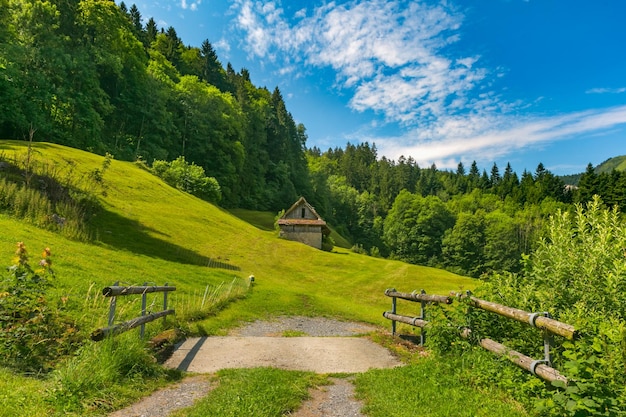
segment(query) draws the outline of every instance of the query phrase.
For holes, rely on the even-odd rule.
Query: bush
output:
[[[41,269],[33,270],[28,261],[28,255],[24,243],[18,242],[14,266],[8,267],[9,275],[1,282],[0,293],[0,353],[6,366],[21,372],[45,372],[50,370],[58,357],[70,352],[78,342],[76,338],[76,329],[69,317],[63,314],[61,305],[57,305],[48,299],[48,289],[53,286],[54,275],[51,267],[52,263],[50,250],[46,248],[42,255],[42,259],[38,264]]]
[[[497,378],[501,386],[508,387],[522,401],[528,402],[528,398],[539,398],[535,405],[542,415],[569,416],[604,415],[623,415],[626,411],[626,342],[626,224],[617,209],[607,210],[597,197],[585,207],[577,205],[575,213],[558,212],[550,218],[547,231],[534,253],[523,260],[524,270],[518,274],[506,273],[494,275],[475,292],[477,297],[532,312],[548,311],[554,318],[574,326],[582,334],[574,344],[557,337],[551,351],[553,366],[570,379],[570,384],[559,389],[541,388],[530,374],[519,373]],[[456,310],[467,314],[445,313],[445,320],[439,320],[431,332],[431,342],[438,342],[438,350],[445,350],[444,345],[455,339],[449,330],[470,324],[475,336],[492,338],[505,344],[510,348],[534,357],[541,356],[541,333],[529,326],[475,309],[468,309],[462,304],[457,304]],[[491,372],[485,367],[476,369],[481,375]]]
[[[171,162],[159,160],[154,161],[152,167],[152,172],[170,185],[186,192],[213,203],[218,203],[221,199],[221,191],[218,181],[213,177],[207,177],[203,168],[193,163],[189,164],[182,155],[175,160]]]

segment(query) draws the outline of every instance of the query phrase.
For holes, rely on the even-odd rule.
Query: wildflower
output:
[[[16,257],[14,261],[18,264],[23,265],[27,264],[28,258],[27,251],[24,243],[22,242],[18,242],[17,245],[17,249],[15,253]]]

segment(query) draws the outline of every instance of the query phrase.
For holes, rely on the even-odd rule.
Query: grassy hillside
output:
[[[42,247],[51,246],[55,260],[55,269],[61,287],[80,297],[85,295],[92,283],[99,287],[118,281],[129,283],[170,282],[180,288],[172,300],[204,291],[205,285],[228,281],[234,277],[246,278],[253,274],[256,278],[254,290],[249,298],[230,309],[246,319],[264,315],[287,313],[336,315],[376,323],[382,323],[381,313],[390,304],[382,292],[391,286],[404,290],[422,289],[434,293],[473,287],[474,281],[445,271],[363,256],[339,248],[329,253],[277,238],[275,232],[256,227],[219,208],[173,188],[133,163],[113,161],[105,175],[106,195],[101,197],[103,209],[94,219],[91,233],[94,241],[90,243],[75,242],[21,223],[4,215],[0,217],[0,225],[4,232],[0,237],[0,260],[10,261],[16,241],[24,241],[32,253],[38,253]],[[101,166],[103,158],[89,153],[53,144],[38,143],[34,146],[36,162],[56,165],[59,170],[65,169],[69,161],[75,161],[77,174],[84,175]],[[9,157],[24,155],[25,142],[3,141],[0,145],[0,152]],[[226,312],[202,326],[214,330],[234,320]],[[245,304],[254,305],[259,308],[251,312]]]
[[[450,290],[473,289],[476,281],[441,270],[364,256],[338,247],[331,254],[301,244],[279,239],[268,224],[269,214],[236,212],[237,216],[171,187],[138,165],[114,160],[104,176],[106,195],[100,195],[102,209],[91,222],[91,242],[78,242],[24,223],[5,214],[0,214],[0,265],[10,266],[17,241],[25,242],[34,264],[41,249],[51,247],[56,280],[56,296],[63,296],[85,336],[106,322],[108,303],[99,293],[101,288],[119,281],[123,284],[168,283],[178,288],[169,298],[172,308],[176,309],[178,323],[195,334],[223,334],[238,322],[284,314],[322,315],[367,322],[390,328],[381,313],[390,308],[390,300],[382,294],[389,286],[404,291],[425,289],[429,293],[447,294]],[[104,391],[95,384],[86,400],[74,393],[88,389],[73,381],[83,368],[83,381],[93,381],[99,370],[70,361],[52,380],[19,377],[1,369],[0,394],[4,405],[0,416],[20,415],[79,415],[100,413],[99,408],[114,409],[166,381],[145,382],[133,379],[116,388],[103,381]],[[85,176],[102,165],[103,157],[57,145],[38,143],[34,145],[35,162],[55,169],[61,175]],[[190,323],[183,323],[190,305],[199,304],[207,287],[228,286],[235,282],[246,283],[250,275],[255,275],[255,283],[245,296],[208,318]],[[21,159],[26,151],[25,142],[0,141],[0,154],[8,159]],[[120,308],[133,317],[138,310],[137,303],[126,303]],[[160,326],[149,323],[147,331],[156,332]],[[471,393],[460,386],[458,392],[467,397]],[[482,393],[474,392],[471,396],[481,402]],[[57,391],[61,380],[67,391]],[[87,342],[87,352],[93,350],[91,342]],[[67,410],[58,401],[68,402]],[[95,408],[90,405],[94,401],[101,405]],[[292,375],[283,371],[287,379]]]
[[[595,168],[595,172],[598,174],[606,172],[609,173],[614,170],[622,171],[626,171],[626,155],[622,156],[619,156],[611,158],[605,161],[600,164]]]
[[[610,173],[614,170],[622,171],[626,171],[626,155],[609,158],[609,159],[595,167],[595,174]],[[573,185],[577,185],[580,179],[584,172],[579,173],[575,174],[560,176],[560,177],[564,182],[566,184]]]

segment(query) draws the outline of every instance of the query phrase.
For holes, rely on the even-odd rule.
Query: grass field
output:
[[[37,254],[45,247],[51,247],[56,277],[55,295],[66,297],[85,335],[106,321],[108,304],[99,294],[100,289],[117,281],[123,284],[162,284],[166,282],[178,288],[170,297],[170,305],[177,310],[178,323],[192,333],[203,335],[220,335],[238,323],[278,315],[324,316],[361,321],[387,327],[388,323],[382,316],[382,312],[389,309],[390,301],[383,293],[389,287],[408,292],[423,289],[429,293],[442,294],[476,287],[474,280],[441,270],[355,254],[339,246],[331,253],[320,251],[301,244],[279,239],[271,226],[275,214],[224,210],[170,187],[144,169],[132,163],[114,160],[104,176],[106,195],[100,196],[103,209],[93,218],[90,242],[78,242],[21,222],[0,213],[0,265],[10,265],[17,241],[24,241],[31,254]],[[6,405],[0,416],[17,406],[25,416],[52,412],[49,403],[27,393],[47,390],[50,381],[45,378],[24,378],[3,372],[0,395]],[[36,164],[55,166],[58,171],[69,170],[69,161],[75,161],[72,175],[85,175],[101,166],[104,157],[57,145],[38,143],[33,145]],[[225,288],[235,283],[244,288],[251,274],[256,280],[244,297],[198,321],[188,322],[186,314],[196,309],[207,289]],[[25,142],[0,141],[0,154],[17,160],[25,154]],[[124,307],[129,314],[136,312],[137,304],[130,303]],[[140,394],[129,387],[127,402]],[[310,376],[304,375],[303,387],[310,385]],[[158,324],[148,330],[153,333],[160,330]],[[23,387],[23,392],[14,390],[15,386]],[[110,407],[119,407],[122,401]]]

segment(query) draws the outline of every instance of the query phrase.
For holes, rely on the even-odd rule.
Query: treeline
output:
[[[378,157],[375,145],[364,144],[348,144],[345,149],[336,148],[323,152],[316,148],[307,151],[314,193],[308,198],[341,233],[358,244],[354,249],[376,255],[389,256],[409,262],[446,268],[461,273],[477,277],[492,271],[520,271],[522,254],[531,253],[548,217],[559,209],[566,211],[573,210],[574,203],[590,201],[596,193],[609,205],[626,208],[626,171],[614,171],[610,174],[596,174],[591,164],[581,177],[578,187],[570,187],[539,163],[534,173],[524,171],[520,177],[508,163],[503,171],[494,163],[489,171],[479,169],[475,161],[468,169],[460,162],[454,171],[440,170],[434,165],[422,168],[411,158],[400,157],[398,161]]]
[[[63,144],[103,154],[107,152],[122,160],[172,161],[180,157],[203,168],[206,175],[219,181],[223,206],[278,210],[291,205],[298,195],[307,193],[309,186],[305,154],[306,131],[303,125],[297,125],[288,111],[278,87],[272,91],[254,86],[246,69],[235,72],[230,63],[224,68],[210,42],[206,39],[200,47],[185,46],[173,27],[159,29],[153,18],[144,25],[138,8],[109,0],[91,0],[71,1],[0,0],[0,138],[30,138]]]

